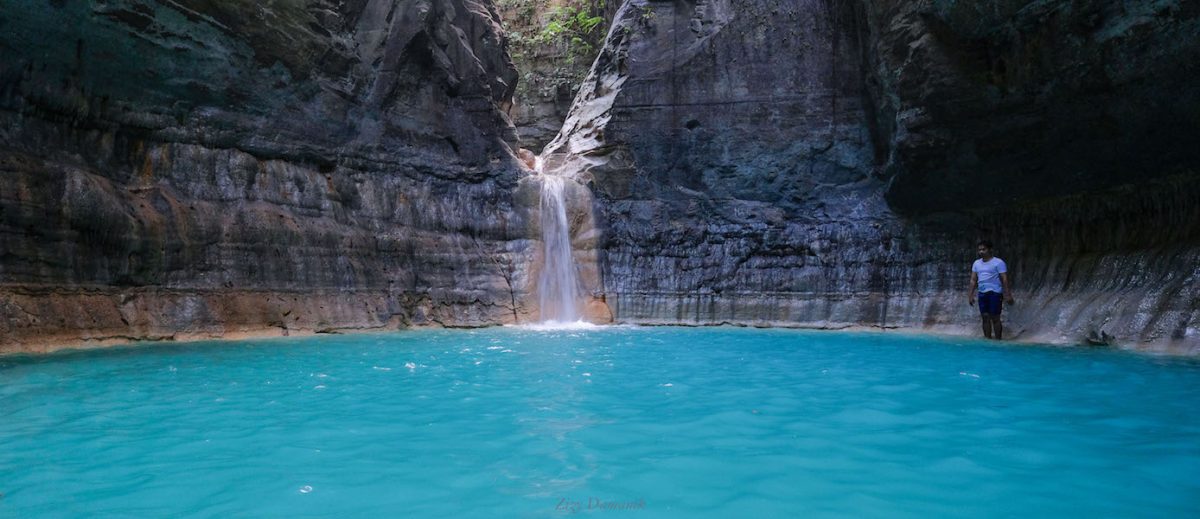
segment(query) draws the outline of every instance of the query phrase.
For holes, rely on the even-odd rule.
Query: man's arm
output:
[[[969,304],[973,307],[976,303],[976,289],[978,281],[977,274],[973,269],[970,276],[969,297]]]
[[[999,275],[1001,280],[1003,293],[1005,294],[1007,304],[1014,304],[1014,299],[1011,290],[1007,273],[1000,273]]]

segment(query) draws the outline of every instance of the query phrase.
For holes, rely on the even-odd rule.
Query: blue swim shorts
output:
[[[1003,295],[1000,293],[989,291],[978,294],[978,305],[981,315],[1001,315],[1003,304]]]

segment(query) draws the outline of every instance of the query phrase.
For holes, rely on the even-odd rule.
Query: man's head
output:
[[[993,247],[991,242],[987,240],[980,240],[977,245],[977,252],[979,257],[986,260],[991,258],[993,253],[992,251]]]

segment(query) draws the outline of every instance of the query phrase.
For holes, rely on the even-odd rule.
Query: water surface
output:
[[[167,516],[380,517],[817,517],[1198,516],[1200,511],[1200,362],[1152,357],[1116,351],[1010,345],[895,335],[736,329],[622,328],[553,331],[504,328],[473,331],[427,331],[125,348],[31,358],[0,357],[0,517]],[[627,505],[623,510],[595,508],[598,502]]]

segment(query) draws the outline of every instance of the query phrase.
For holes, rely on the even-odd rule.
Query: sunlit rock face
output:
[[[1018,303],[1006,311],[1010,336],[1069,343],[1113,336],[1116,343],[1194,352],[1199,344],[1200,194],[1194,167],[1198,127],[1196,91],[1185,87],[1197,62],[1197,12],[1185,2],[1160,2],[1122,9],[1103,2],[867,2],[732,0],[678,2],[626,1],[559,137],[548,147],[550,163],[592,187],[603,235],[602,290],[618,321],[630,322],[912,328],[975,334],[978,312],[967,305],[969,267],[977,238],[992,238],[1011,267]]]
[[[857,32],[835,30],[839,21],[854,28],[855,11],[849,3],[838,9],[817,1],[782,4],[719,1],[713,2],[628,2],[619,14],[613,32],[559,138],[547,148],[560,151],[565,159],[547,159],[592,185],[605,229],[604,284],[607,300],[620,321],[657,322],[851,325],[878,322],[885,309],[886,255],[898,253],[893,239],[901,233],[882,196],[884,182],[871,176],[874,161]]]
[[[521,314],[528,239],[510,199],[520,173],[507,143],[516,137],[503,113],[516,81],[491,4],[485,0],[386,0],[264,2],[115,0],[73,2],[15,1],[0,6],[0,309],[0,349],[85,341],[403,326],[407,324],[481,325],[511,322]]]

